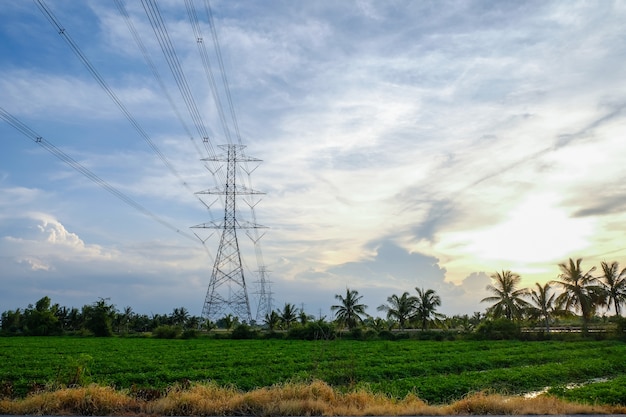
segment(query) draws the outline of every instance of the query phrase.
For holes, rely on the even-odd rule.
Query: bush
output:
[[[382,331],[378,332],[378,338],[384,340],[395,340],[395,336],[394,335],[391,331],[387,330],[380,330]]]
[[[193,339],[198,338],[199,334],[198,330],[194,329],[186,329],[182,332],[181,337],[183,339]]]
[[[618,339],[622,340],[626,340],[626,318],[620,317],[615,319],[616,321],[615,335]]]
[[[251,329],[251,327],[245,324],[238,324],[234,329],[231,334],[231,339],[253,339],[257,337],[257,332]]]
[[[378,338],[378,333],[376,330],[370,329],[366,331],[363,336],[365,340],[374,340]]]
[[[348,337],[355,340],[362,340],[363,338],[363,329],[359,327],[354,327],[356,328],[351,329],[348,334]]]
[[[280,333],[272,330],[268,332],[267,331],[264,335],[264,338],[269,339],[284,339],[284,333]]]
[[[500,340],[518,339],[521,335],[521,330],[520,326],[511,320],[501,318],[503,319],[497,319],[484,321],[477,327],[476,332],[479,339]]]
[[[287,338],[291,339],[306,340],[331,340],[335,338],[336,334],[334,328],[331,324],[317,321],[318,322],[310,322],[305,325],[306,326],[293,328],[287,333]]]
[[[154,329],[152,333],[153,337],[163,339],[174,339],[178,337],[181,333],[181,328],[176,326],[165,325],[161,325]]]

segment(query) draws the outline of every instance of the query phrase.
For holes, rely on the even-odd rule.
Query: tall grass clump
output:
[[[95,385],[91,385],[84,387],[63,388],[52,391],[46,391],[34,393],[23,399],[6,400],[0,400],[0,414],[39,415],[123,415],[140,413],[142,410],[139,402],[126,394],[111,387],[106,387]]]
[[[340,391],[321,381],[287,383],[246,391],[220,386],[214,383],[196,383],[176,385],[164,391],[163,395],[150,399],[141,398],[133,395],[132,391],[117,391],[113,388],[93,385],[33,393],[22,399],[0,399],[0,414],[55,415],[100,415],[123,416],[135,415],[194,416],[218,415],[227,416],[252,415],[257,416],[352,416],[379,415],[395,416],[408,415],[482,415],[591,414],[626,414],[626,406],[606,406],[571,403],[546,395],[533,398],[503,396],[479,392],[447,405],[429,405],[413,394],[398,398],[372,392],[365,388],[359,388],[346,392]]]

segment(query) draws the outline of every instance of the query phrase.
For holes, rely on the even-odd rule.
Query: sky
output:
[[[265,193],[255,204],[256,222],[264,226],[260,246],[275,309],[291,302],[311,315],[331,317],[335,294],[357,289],[372,316],[391,294],[414,293],[416,288],[434,289],[443,301],[439,312],[450,315],[485,311],[491,273],[507,269],[519,274],[526,288],[558,278],[559,264],[582,257],[585,269],[615,260],[626,266],[626,169],[626,81],[626,1],[317,1],[313,2],[213,0],[210,4],[231,99],[246,154],[263,161],[250,175],[252,187]],[[196,238],[189,227],[223,217],[219,200],[208,209],[193,193],[215,187],[219,183],[202,161],[202,137],[194,125],[141,2],[123,2],[129,17],[127,21],[113,2],[56,0],[44,2],[65,31],[60,35],[34,1],[6,2],[0,10],[0,108],[146,210],[140,211],[93,182],[4,121],[0,121],[0,311],[24,307],[47,295],[60,305],[80,307],[106,297],[120,309],[128,305],[141,314],[164,314],[182,306],[200,316],[220,233]],[[203,1],[193,0],[203,41],[199,43],[183,1],[160,0],[158,6],[212,146],[226,144],[233,124],[224,129],[198,45],[204,45],[216,78],[221,106],[230,115]],[[239,236],[254,317],[258,296],[256,255],[250,240],[242,231]],[[135,123],[135,127],[67,44],[67,34]],[[130,19],[165,89],[161,87],[128,28]],[[240,217],[249,219],[250,210],[241,210]]]

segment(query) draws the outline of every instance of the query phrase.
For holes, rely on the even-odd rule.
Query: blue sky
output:
[[[369,1],[263,2],[213,1],[212,6],[230,89],[247,153],[264,161],[252,176],[254,188],[266,192],[256,211],[257,222],[270,227],[261,241],[276,308],[289,301],[311,314],[329,315],[334,295],[348,288],[359,290],[372,315],[388,296],[421,287],[435,289],[442,299],[441,313],[451,314],[483,311],[489,274],[505,268],[520,274],[526,287],[556,278],[560,262],[580,257],[588,268],[605,260],[626,263],[625,221],[626,95],[623,68],[626,63],[626,3],[561,1]],[[220,216],[218,206],[209,214],[192,193],[216,185],[139,51],[123,17],[112,2],[53,1],[47,5],[125,107],[184,180],[188,189],[167,169],[32,2],[8,2],[0,10],[0,106],[84,166],[166,222],[190,235],[189,227]],[[200,315],[213,261],[202,245],[138,212],[51,155],[3,121],[0,125],[0,311],[24,306],[46,295],[64,305],[80,307],[104,296],[121,309],[128,304],[141,313],[167,313],[181,305]],[[183,1],[158,2],[195,100],[215,146],[226,142]],[[125,2],[133,22],[188,127],[191,121],[140,2]],[[199,13],[206,46],[212,47],[204,13]],[[251,248],[243,248],[249,270],[257,270]],[[254,274],[250,272],[247,281],[254,305]],[[214,255],[218,242],[208,239],[209,251]]]

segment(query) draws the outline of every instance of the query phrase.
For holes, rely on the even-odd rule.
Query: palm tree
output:
[[[568,263],[558,264],[562,272],[554,283],[561,286],[564,292],[556,298],[557,305],[561,306],[568,310],[571,308],[582,313],[583,326],[582,330],[585,334],[588,329],[588,323],[595,313],[596,309],[598,305],[604,304],[606,297],[602,287],[597,285],[597,279],[590,274],[595,270],[595,266],[585,273],[581,268],[582,259],[580,258],[575,261],[570,258]]]
[[[129,324],[134,314],[132,307],[128,306],[126,306],[122,311],[120,319],[125,328],[125,333],[128,333],[129,329]]]
[[[270,331],[274,331],[279,324],[281,319],[279,314],[276,311],[272,310],[271,313],[265,315],[264,321]]]
[[[430,289],[426,290],[415,287],[417,294],[415,308],[415,318],[421,322],[421,329],[425,330],[429,322],[436,318],[442,317],[442,315],[436,313],[436,308],[441,305],[441,300],[434,290]]]
[[[616,317],[620,316],[622,303],[626,303],[626,267],[619,272],[619,265],[616,261],[609,264],[603,261],[601,264],[603,274],[600,278],[600,282],[606,290],[608,297],[608,307],[613,304],[615,311],[615,315]]]
[[[300,325],[305,326],[312,320],[314,320],[314,316],[310,315],[309,315],[301,308],[298,314],[298,321]]]
[[[184,326],[186,322],[189,318],[189,314],[188,310],[184,307],[179,307],[181,308],[174,308],[172,313],[170,317],[170,321],[171,321],[173,325],[180,326]]]
[[[504,317],[511,320],[520,318],[524,309],[529,305],[522,297],[528,294],[528,289],[516,289],[522,280],[519,275],[508,270],[503,272],[496,272],[490,276],[494,281],[494,285],[489,285],[485,288],[496,295],[482,299],[481,302],[495,302],[487,311],[495,318]]]
[[[201,321],[202,321],[201,317],[196,316],[194,315],[195,316],[191,316],[186,320],[185,327],[187,329],[191,329],[196,330],[200,328]]]
[[[287,330],[290,330],[291,324],[297,321],[296,309],[295,305],[289,303],[285,303],[285,306],[280,314],[280,318],[282,322],[286,327]]]
[[[355,328],[360,323],[363,321],[361,315],[365,315],[365,310],[367,306],[359,303],[363,296],[359,296],[357,291],[346,288],[346,297],[336,293],[335,298],[341,302],[341,304],[331,306],[331,311],[335,311],[335,316],[337,321],[351,329]]]
[[[544,320],[546,332],[550,333],[550,321],[555,310],[554,301],[555,303],[556,293],[549,294],[552,289],[550,283],[546,283],[543,287],[540,283],[535,283],[537,290],[531,290],[530,295],[531,300],[534,305],[529,308],[535,313],[537,317]]]
[[[238,323],[239,325],[239,318],[232,315],[233,314],[228,314],[218,321],[223,325],[223,327],[227,330],[232,330]]]
[[[417,300],[414,296],[410,296],[408,292],[405,292],[399,297],[395,294],[387,298],[387,304],[380,305],[377,309],[379,311],[386,311],[388,319],[394,319],[398,321],[399,325],[402,330],[405,328],[405,324],[412,316],[414,314]]]

